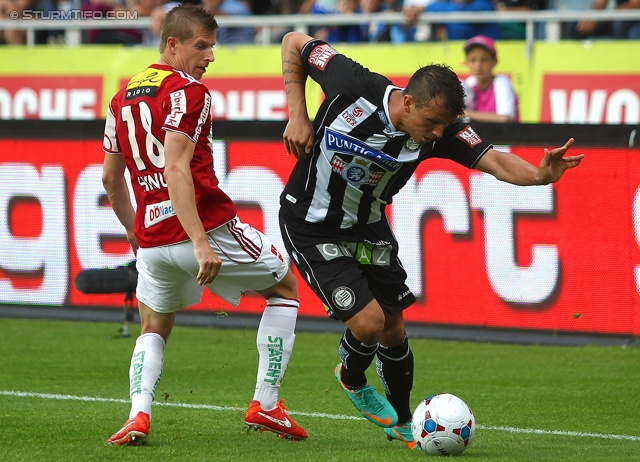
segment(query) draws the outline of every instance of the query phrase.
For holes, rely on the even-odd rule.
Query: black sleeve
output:
[[[372,92],[376,92],[392,83],[385,77],[371,71],[346,56],[341,54],[330,45],[323,41],[315,39],[306,43],[301,51],[302,60],[308,75],[321,86],[323,91],[328,98],[334,95],[348,93],[356,91],[360,94],[368,94]]]
[[[468,124],[459,121],[455,121],[446,127],[442,138],[436,140],[431,156],[441,158],[449,159],[454,161],[469,168],[474,168],[477,163],[480,159],[489,149],[493,147],[491,143],[483,141],[477,134]]]

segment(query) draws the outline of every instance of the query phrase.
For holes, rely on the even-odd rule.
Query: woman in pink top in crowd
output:
[[[471,75],[463,80],[466,96],[466,105],[465,116],[472,120],[482,122],[519,122],[518,100],[510,78],[503,74],[494,74],[493,70],[497,63],[497,55],[494,40],[481,34],[467,40],[464,44],[464,51],[466,55],[466,63]]]

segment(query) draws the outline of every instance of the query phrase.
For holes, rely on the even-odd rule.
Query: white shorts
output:
[[[241,295],[247,290],[261,290],[273,286],[284,278],[288,270],[283,258],[267,236],[236,218],[208,233],[210,245],[222,261],[220,272],[207,287],[214,293],[235,306],[239,304]],[[199,269],[192,242],[186,241],[181,243],[151,248],[138,248],[137,260],[138,279],[136,293],[137,299],[158,313],[168,313],[177,311],[200,302],[204,286],[199,286],[196,279]]]

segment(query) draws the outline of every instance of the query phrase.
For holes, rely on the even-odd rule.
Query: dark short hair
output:
[[[463,115],[465,107],[465,94],[464,89],[460,80],[453,70],[449,66],[442,64],[432,64],[420,68],[413,74],[402,94],[413,96],[416,106],[425,106],[433,99],[437,97],[442,99],[441,103],[446,110],[457,116]]]
[[[160,44],[160,53],[164,52],[168,38],[173,37],[182,43],[194,37],[199,31],[212,32],[216,31],[219,27],[214,15],[207,11],[201,6],[189,3],[185,3],[175,7],[168,12],[163,22],[162,26]]]

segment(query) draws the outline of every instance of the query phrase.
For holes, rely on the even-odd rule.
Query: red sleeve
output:
[[[189,137],[192,141],[196,142],[202,130],[204,125],[210,121],[211,97],[207,89],[204,85],[196,84],[191,84],[168,92],[167,98],[164,102],[167,109],[165,119],[162,128],[169,131],[174,131],[182,133]]]

